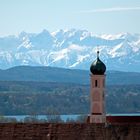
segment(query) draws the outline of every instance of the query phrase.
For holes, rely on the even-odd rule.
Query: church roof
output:
[[[97,75],[104,75],[105,71],[106,71],[106,67],[104,63],[99,59],[99,51],[97,51],[97,59],[94,61],[93,62],[90,67],[90,70],[92,74]]]

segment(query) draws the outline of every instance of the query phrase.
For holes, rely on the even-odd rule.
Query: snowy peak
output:
[[[106,64],[108,69],[120,70],[129,71],[140,71],[140,34],[120,33],[121,34],[109,35],[110,34],[97,35],[93,33],[86,30],[81,30],[72,29],[68,30],[58,30],[55,32],[50,33],[49,31],[45,30],[39,33],[28,33],[24,32],[20,33],[17,37],[13,36],[1,37],[0,40],[0,67],[5,69],[11,67],[21,65],[45,66],[51,66],[67,68],[84,69],[89,69],[91,62],[95,59],[96,55],[97,48],[99,49],[101,54],[101,58]]]

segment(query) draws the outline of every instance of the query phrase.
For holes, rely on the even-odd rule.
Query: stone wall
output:
[[[0,124],[0,140],[140,140],[140,124],[113,124],[109,125],[99,124],[92,124],[80,123],[82,124],[77,123],[65,124],[60,124],[40,123],[36,124],[26,123],[13,123],[14,124],[10,123],[6,124]]]

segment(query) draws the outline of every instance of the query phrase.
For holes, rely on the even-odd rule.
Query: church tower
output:
[[[104,63],[99,59],[99,51],[97,51],[97,59],[92,63],[90,68],[91,74],[90,73],[91,83],[90,99],[91,105],[90,122],[91,123],[104,123],[106,122],[106,118],[105,103],[105,75],[106,67]]]

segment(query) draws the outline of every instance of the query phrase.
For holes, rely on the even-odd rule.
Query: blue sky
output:
[[[68,29],[72,28],[81,29],[86,29],[95,33],[100,34],[105,33],[109,33],[113,34],[121,32],[140,33],[140,0],[0,0],[0,36],[3,36],[11,34],[18,34],[22,31],[31,32],[41,32],[44,28],[50,31],[54,31],[60,29]]]

